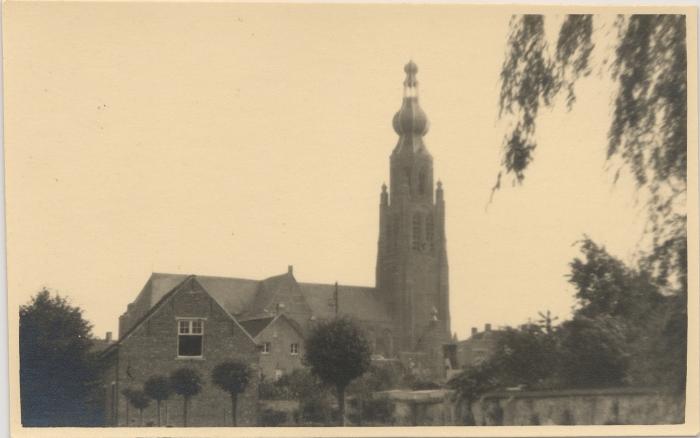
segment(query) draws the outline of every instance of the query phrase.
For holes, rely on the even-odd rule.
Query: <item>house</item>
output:
[[[483,332],[479,332],[477,327],[472,327],[470,337],[457,343],[457,360],[461,368],[466,368],[473,365],[476,365],[490,358],[496,350],[502,331],[492,329],[491,324],[487,323]]]
[[[445,351],[455,351],[445,346],[452,344],[449,308],[449,283],[445,228],[445,200],[441,181],[433,182],[433,159],[423,140],[428,130],[428,120],[418,101],[417,65],[411,61],[404,68],[406,75],[402,104],[393,119],[393,127],[399,138],[390,158],[390,186],[382,185],[379,200],[379,223],[375,286],[355,286],[298,282],[290,265],[286,273],[260,280],[192,275],[154,273],[134,300],[119,318],[119,339],[102,353],[108,367],[104,380],[109,425],[134,424],[126,415],[127,404],[122,394],[123,388],[137,387],[153,374],[165,375],[182,366],[194,368],[207,380],[202,393],[191,400],[189,425],[225,425],[231,414],[227,394],[210,384],[207,379],[214,365],[232,358],[247,361],[256,371],[256,379],[262,376],[276,378],[302,365],[303,340],[315,322],[343,315],[352,317],[362,328],[372,346],[375,357],[401,361],[411,370],[438,379],[446,377]],[[241,424],[254,424],[255,390],[249,389],[239,403]],[[170,424],[182,425],[182,400],[170,401]],[[158,416],[153,407],[144,412],[149,422]]]
[[[262,378],[278,379],[283,375],[303,366],[302,361],[304,350],[304,334],[302,328],[292,319],[286,316],[283,312],[282,305],[276,316],[272,316],[252,319],[242,320],[241,324],[250,334],[260,347],[259,365]]]

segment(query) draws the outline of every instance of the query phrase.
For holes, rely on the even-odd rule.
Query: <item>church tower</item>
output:
[[[442,343],[450,341],[449,289],[445,231],[445,206],[441,181],[434,188],[433,169],[433,159],[422,140],[429,128],[427,116],[420,107],[418,98],[417,65],[411,61],[404,68],[406,74],[402,106],[393,119],[393,127],[399,138],[390,158],[390,188],[383,184],[380,199],[380,226],[376,272],[376,285],[394,319],[394,338],[395,352],[435,351]]]

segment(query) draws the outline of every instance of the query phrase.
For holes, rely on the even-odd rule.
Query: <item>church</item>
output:
[[[168,375],[173,370],[184,366],[194,368],[208,381],[212,368],[222,361],[233,358],[245,360],[258,370],[257,378],[275,378],[302,366],[304,338],[315,322],[339,316],[350,316],[361,326],[372,346],[375,360],[401,361],[407,369],[437,379],[445,378],[447,368],[456,368],[456,357],[451,335],[449,304],[449,281],[445,231],[445,201],[441,181],[434,182],[433,159],[423,140],[429,128],[428,118],[419,105],[417,67],[412,61],[406,64],[402,104],[393,119],[393,128],[399,137],[390,157],[390,186],[382,185],[379,197],[379,223],[375,286],[371,287],[298,282],[291,265],[284,273],[260,280],[179,274],[153,273],[119,319],[119,337],[101,354],[106,364],[104,379],[107,419],[109,425],[134,425],[123,392],[125,388],[137,388],[154,375]],[[229,407],[228,395],[209,383],[205,383],[202,393],[190,402],[190,425],[225,425]],[[258,395],[251,389],[240,399],[239,410],[254,410]],[[182,425],[181,409],[173,407],[168,422],[176,426]],[[243,426],[254,416],[238,411]]]

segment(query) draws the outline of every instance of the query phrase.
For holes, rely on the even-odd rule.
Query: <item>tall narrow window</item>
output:
[[[419,172],[418,187],[418,193],[422,196],[425,192],[426,180],[426,176],[424,171]]]
[[[264,342],[262,348],[262,353],[265,354],[269,354],[271,351],[271,343],[269,342]]]
[[[421,221],[421,217],[419,213],[414,213],[412,223],[412,250],[421,250],[421,230],[422,226]]]
[[[291,343],[290,346],[290,354],[295,355],[297,355],[299,352],[299,344],[297,343]]]
[[[391,248],[392,235],[392,231],[391,227],[390,218],[386,217],[385,232],[385,245],[387,249]]]
[[[396,249],[398,246],[400,227],[400,219],[399,215],[394,215],[393,218],[393,222],[391,230],[392,231],[392,235],[391,240],[392,240],[394,249]]]
[[[178,357],[201,357],[203,354],[203,321],[199,319],[182,319],[178,321]]]
[[[434,226],[433,215],[429,214],[426,219],[426,237],[427,243],[430,249],[434,249]]]

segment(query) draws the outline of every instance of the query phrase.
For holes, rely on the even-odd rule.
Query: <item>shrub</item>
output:
[[[286,412],[269,408],[265,408],[260,412],[259,421],[259,426],[267,427],[271,427],[278,426],[288,421]]]

